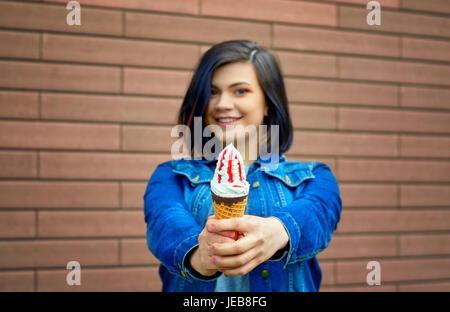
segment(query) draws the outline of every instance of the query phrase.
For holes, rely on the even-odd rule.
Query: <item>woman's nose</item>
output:
[[[224,110],[231,109],[235,106],[234,105],[231,98],[225,93],[222,93],[216,103],[215,108],[219,110]]]

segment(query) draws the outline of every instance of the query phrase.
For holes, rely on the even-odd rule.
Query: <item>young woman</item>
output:
[[[194,133],[194,118],[201,118],[202,131],[209,126],[215,138],[225,148],[227,140],[243,140],[246,144],[237,147],[244,160],[247,180],[251,185],[244,217],[221,220],[215,219],[210,187],[210,182],[214,174],[217,159],[182,159],[165,162],[157,167],[149,181],[144,197],[145,214],[148,248],[161,262],[159,273],[163,284],[163,291],[318,291],[321,283],[321,271],[315,255],[327,247],[340,218],[341,200],[337,182],[328,165],[317,162],[299,162],[287,161],[284,154],[292,145],[293,131],[282,74],[276,59],[269,51],[248,40],[239,40],[219,43],[210,48],[201,58],[185,96],[179,115],[179,124],[185,125]],[[279,139],[275,140],[271,135],[261,135],[257,132],[257,157],[252,157],[251,149],[255,148],[250,133],[240,131],[249,126],[259,127],[266,126],[267,132],[276,127]],[[262,146],[278,153],[277,166],[273,167],[260,155]],[[194,146],[194,134],[185,138],[190,146]],[[202,137],[202,148],[212,138]],[[236,232],[240,233],[238,240],[232,239]]]

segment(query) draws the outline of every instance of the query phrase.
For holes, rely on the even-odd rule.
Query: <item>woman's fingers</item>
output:
[[[205,241],[206,243],[209,247],[213,245],[214,244],[225,244],[234,242],[233,236],[234,238],[234,233],[228,233],[231,235],[222,235],[218,233],[207,233],[205,236]]]
[[[233,240],[236,236],[236,232],[234,231],[225,231],[221,232],[219,232],[215,233],[229,238],[233,238]]]
[[[208,238],[207,242],[208,246],[211,246],[215,244],[229,244],[234,242],[234,239],[231,237],[224,236],[219,234],[211,233],[211,234]]]
[[[209,243],[207,253],[210,261],[216,265],[218,269],[229,275],[239,275],[246,274],[260,264],[268,259],[278,250],[285,246],[289,241],[289,236],[281,222],[275,218],[265,218],[248,215],[239,218],[221,219],[209,218],[204,230],[209,235],[215,234],[222,237],[228,241],[214,238],[215,242]],[[229,231],[237,232],[237,240],[235,241],[227,237]]]
[[[227,276],[230,275],[238,276],[239,275],[244,275],[248,273],[261,263],[261,262],[258,257],[256,257],[251,260],[242,266],[230,269],[220,269],[220,270],[223,274]]]
[[[253,248],[257,245],[257,241],[256,237],[252,235],[249,235],[235,241],[219,242],[211,244],[209,248],[213,255],[224,256],[238,255],[244,253]]]
[[[212,237],[208,247],[208,256],[217,269],[229,275],[239,275],[246,274],[263,261],[264,247],[266,243],[266,238],[264,234],[263,222],[262,218],[254,216],[247,215],[240,218],[222,219],[209,218],[205,227],[208,237]],[[231,240],[227,235],[231,232],[236,240]],[[218,239],[217,236],[222,236],[222,239]],[[225,243],[223,238],[227,240]]]
[[[219,234],[230,238],[237,239],[243,237],[243,235],[241,232],[237,232],[232,230],[224,230],[222,231],[210,231],[210,232]],[[208,217],[207,223],[205,227],[208,229],[210,224],[211,224],[212,220],[219,220],[217,219],[216,219],[215,215],[212,215]]]
[[[252,248],[247,251],[238,255],[228,256],[221,256],[213,255],[210,260],[221,270],[232,269],[241,267],[245,265],[256,257],[260,254],[257,248]]]
[[[233,231],[246,232],[249,230],[250,226],[249,222],[248,222],[244,216],[240,218],[221,219],[219,220],[214,218],[208,219],[206,227],[209,232],[214,232]]]

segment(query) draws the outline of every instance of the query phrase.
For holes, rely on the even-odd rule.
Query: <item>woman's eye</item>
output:
[[[244,89],[237,89],[236,92],[238,92],[238,95],[244,94],[248,92],[248,90]],[[242,91],[244,92],[239,92]]]
[[[217,91],[213,89],[211,89],[211,95],[213,95],[217,94]]]

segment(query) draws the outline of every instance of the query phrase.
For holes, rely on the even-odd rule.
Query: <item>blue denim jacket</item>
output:
[[[246,214],[264,217],[276,217],[284,224],[289,236],[289,245],[284,252],[271,258],[258,266],[250,272],[250,291],[319,291],[322,276],[316,255],[329,245],[332,235],[339,221],[342,206],[338,184],[328,165],[314,161],[308,162],[287,161],[285,156],[281,155],[276,169],[269,172],[267,163],[259,158],[250,165],[247,176],[250,188],[247,204]],[[198,246],[198,236],[206,223],[208,216],[213,215],[214,211],[210,188],[217,160],[189,160],[181,159],[162,163],[157,167],[149,181],[144,197],[144,209],[147,226],[147,243],[150,250],[161,263],[159,272],[163,285],[163,291],[214,291],[217,275],[212,277],[204,277],[190,269],[186,256]]]

